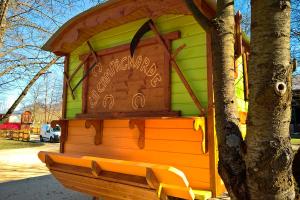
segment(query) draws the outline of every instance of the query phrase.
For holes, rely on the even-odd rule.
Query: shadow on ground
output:
[[[80,193],[66,189],[51,175],[42,176],[15,181],[0,183],[0,199],[3,200],[90,200],[93,198]]]

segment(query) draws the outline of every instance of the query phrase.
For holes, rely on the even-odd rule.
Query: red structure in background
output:
[[[4,123],[0,124],[0,130],[23,130],[30,129],[30,125],[32,122],[32,113],[29,111],[25,111],[23,114],[19,115],[11,115]],[[4,114],[0,114],[0,119],[3,115]]]
[[[2,124],[0,124],[0,130],[20,130],[21,128],[21,123],[12,123],[6,122]]]

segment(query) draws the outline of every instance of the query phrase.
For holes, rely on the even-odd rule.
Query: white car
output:
[[[46,124],[42,125],[40,133],[40,140],[41,142],[48,141],[52,143],[55,142],[59,142],[61,134],[61,131],[59,126],[54,127],[56,128],[51,128],[50,124]]]

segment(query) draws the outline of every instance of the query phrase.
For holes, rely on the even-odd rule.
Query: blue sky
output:
[[[80,13],[84,11],[97,4],[100,1],[94,0],[74,0],[72,2],[73,6],[67,9],[58,8],[59,15],[56,13],[49,10],[45,11],[47,15],[51,17],[55,17],[55,22],[40,17],[39,13],[31,13],[26,16],[30,18],[37,24],[47,28],[50,31],[54,33],[57,29],[70,19]],[[25,76],[24,79],[19,79],[14,82],[14,87],[12,88],[2,89],[0,95],[0,113],[6,112],[6,111],[13,103],[26,85],[30,81],[25,78],[29,76]],[[51,73],[47,76],[51,79],[57,76],[59,81],[63,82],[62,72],[63,70],[62,65],[57,65],[50,68]],[[51,35],[46,36],[41,38],[38,33],[33,37],[37,40],[29,42],[41,46],[48,40]],[[23,55],[30,57],[32,54],[36,54],[38,52],[34,50],[30,52],[25,52],[28,50],[20,52]],[[39,69],[38,67],[33,68],[26,72],[33,76]],[[20,33],[25,34],[30,34],[27,29],[17,29]],[[38,56],[43,57],[49,55],[48,51],[43,53]],[[8,45],[16,45],[14,40],[9,40]],[[44,80],[43,76],[37,82],[37,83],[45,81]],[[25,73],[25,72],[20,69],[20,73]],[[27,100],[25,98],[23,102],[23,103]],[[30,95],[29,93],[27,97]],[[19,106],[17,109],[21,107]]]

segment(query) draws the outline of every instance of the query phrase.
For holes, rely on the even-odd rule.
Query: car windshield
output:
[[[53,128],[53,132],[60,132],[60,128],[61,127],[57,126]]]

